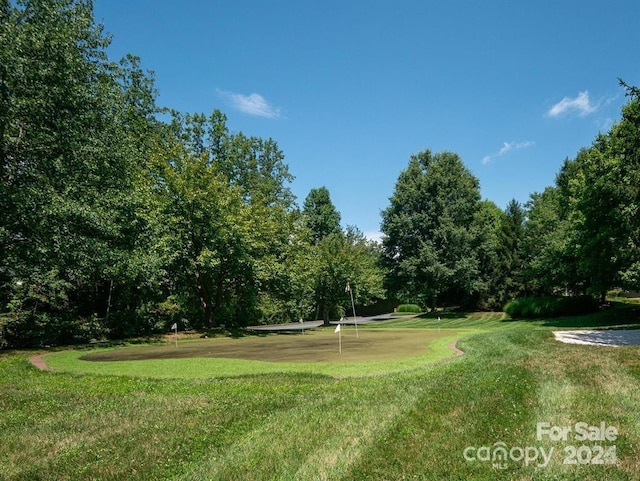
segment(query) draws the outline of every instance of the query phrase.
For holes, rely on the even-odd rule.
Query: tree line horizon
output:
[[[0,0],[0,329],[0,345],[26,346],[83,342],[93,339],[147,336],[177,323],[183,328],[242,327],[246,325],[320,318],[327,322],[348,312],[350,299],[344,288],[350,284],[358,309],[387,309],[399,303],[414,303],[425,309],[452,306],[468,309],[501,310],[508,301],[525,296],[585,295],[602,300],[610,289],[640,289],[640,97],[638,89],[619,81],[629,97],[618,122],[562,165],[554,183],[522,205],[513,199],[504,210],[481,196],[479,183],[456,153],[424,150],[413,156],[397,178],[394,191],[381,217],[382,242],[369,241],[355,225],[343,228],[327,187],[312,188],[301,207],[288,186],[294,179],[275,140],[229,132],[224,113],[216,109],[210,115],[186,113],[159,107],[153,74],[142,69],[140,59],[130,54],[115,63],[105,53],[111,39],[94,19],[91,0]]]

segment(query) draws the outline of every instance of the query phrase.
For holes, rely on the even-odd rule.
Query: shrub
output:
[[[406,313],[418,313],[422,312],[421,307],[415,304],[402,304],[397,307],[397,312]]]
[[[551,297],[529,298],[521,298],[515,299],[509,302],[504,306],[503,310],[513,318],[530,318],[551,317],[581,315],[594,312],[599,308],[596,300],[589,296],[578,296],[576,297]]]

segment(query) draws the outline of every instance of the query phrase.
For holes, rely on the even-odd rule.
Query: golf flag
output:
[[[339,333],[341,330],[341,326],[339,323],[336,327],[334,332],[337,333]]]
[[[171,325],[171,330],[174,330],[175,338],[175,345],[177,349],[177,340],[178,342],[177,333],[177,323],[173,323],[172,327]]]
[[[301,318],[300,317],[299,321],[302,325],[303,322],[303,319]]]
[[[350,292],[351,290],[349,282],[348,281],[345,289],[345,292]]]

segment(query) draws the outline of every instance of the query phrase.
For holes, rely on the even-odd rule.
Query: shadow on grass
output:
[[[640,328],[640,305],[621,302],[612,302],[599,311],[595,313],[577,316],[564,316],[553,318],[538,318],[534,319],[516,318],[507,318],[502,322],[528,322],[542,326],[557,329],[603,328],[614,329],[619,329]]]
[[[437,311],[426,313],[421,314],[415,317],[419,319],[432,320],[445,320],[466,318],[471,317],[472,312],[460,311],[456,311],[448,310],[446,311]]]

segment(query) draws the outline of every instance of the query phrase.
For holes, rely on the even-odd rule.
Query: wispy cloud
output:
[[[231,107],[249,115],[271,119],[278,119],[282,117],[281,109],[272,105],[261,95],[257,93],[253,93],[246,95],[217,89],[216,92],[231,105]]]
[[[496,158],[503,156],[510,152],[514,150],[524,149],[529,148],[535,146],[535,142],[527,140],[528,141],[516,142],[504,142],[502,147],[497,153],[485,156],[482,160],[482,164],[487,164]]]
[[[599,105],[594,105],[590,100],[588,90],[580,93],[574,98],[564,97],[561,101],[552,106],[547,112],[547,116],[552,117],[560,117],[568,114],[575,113],[583,117],[597,111]]]

